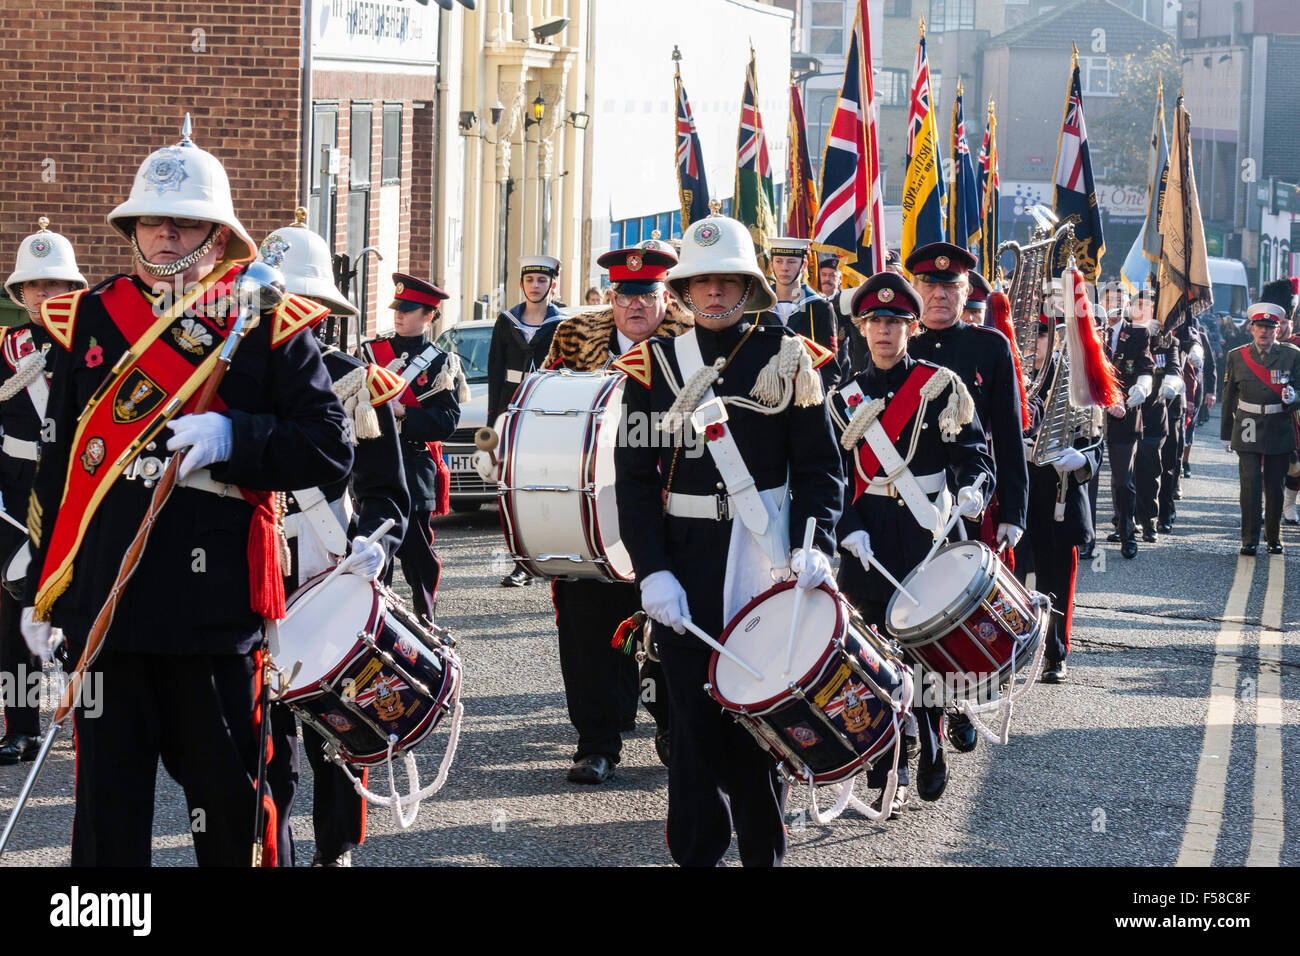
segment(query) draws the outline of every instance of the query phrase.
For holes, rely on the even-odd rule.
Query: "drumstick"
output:
[[[807,590],[796,586],[796,591],[790,624],[785,662],[782,677],[788,677],[791,669],[798,622]],[[814,517],[808,517],[802,548],[807,561],[807,553],[811,550],[816,529],[816,521]]]
[[[955,510],[948,522],[941,536],[935,540],[932,547],[924,559],[917,567],[917,571],[923,570],[928,564],[938,550],[945,542],[961,516],[960,510]],[[981,472],[971,487],[977,492],[981,490],[986,478],[986,473]]]
[[[868,553],[867,557],[872,566],[888,580],[896,589],[900,593],[913,605],[919,607],[919,602],[875,557],[873,553]]]
[[[712,648],[742,668],[759,681],[765,680],[763,675],[757,671],[741,658],[719,643],[689,620],[683,622],[685,627]]]
[[[328,575],[309,591],[290,608],[282,621],[287,622],[304,606],[325,589],[323,586],[342,573],[347,559],[345,558],[330,571]],[[377,543],[395,524],[394,519],[388,517],[363,543],[363,547]]]

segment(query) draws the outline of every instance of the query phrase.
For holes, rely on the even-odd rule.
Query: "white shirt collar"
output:
[[[627,353],[636,344],[621,331],[616,329],[617,340],[619,349],[619,355]]]

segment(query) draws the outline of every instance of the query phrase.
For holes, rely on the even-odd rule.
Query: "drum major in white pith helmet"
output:
[[[239,262],[254,258],[257,246],[235,215],[228,176],[218,158],[194,144],[190,137],[190,119],[187,113],[181,139],[176,145],[159,149],[149,155],[138,169],[128,198],[107,216],[107,221],[131,243],[136,256],[151,275],[163,277],[180,274],[204,256],[215,243],[219,225],[231,229],[224,258]],[[212,230],[199,248],[173,263],[153,264],[143,258],[134,237],[134,221],[141,216],[161,216],[202,220],[213,224]]]
[[[314,299],[329,307],[334,314],[356,316],[358,312],[337,287],[334,279],[331,253],[324,239],[306,226],[307,209],[300,207],[295,211],[295,223],[278,228],[267,235],[259,248],[258,259],[279,270],[284,277],[286,291]]]
[[[38,221],[39,231],[24,238],[19,245],[14,270],[5,283],[5,290],[15,302],[22,303],[20,285],[25,282],[45,279],[66,281],[85,289],[88,283],[78,268],[73,247],[67,238],[57,233],[48,231],[49,220],[43,216]]]
[[[694,276],[713,274],[740,274],[750,279],[748,298],[743,303],[744,313],[764,312],[774,306],[776,297],[758,263],[753,241],[747,228],[737,220],[720,216],[711,216],[690,225],[683,236],[679,263],[668,273],[667,281],[674,294],[689,306],[686,290],[688,279]]]

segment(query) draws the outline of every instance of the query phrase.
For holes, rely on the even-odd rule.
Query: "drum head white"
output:
[[[836,636],[836,600],[820,588],[806,592],[800,613],[792,664],[788,674],[784,674],[790,626],[798,588],[789,588],[771,596],[734,621],[725,646],[764,676],[758,680],[726,657],[720,655],[715,672],[715,688],[722,697],[735,705],[751,705],[789,694],[788,683],[801,681],[811,671]]]
[[[920,607],[915,607],[901,594],[896,594],[890,603],[888,622],[890,630],[896,633],[919,626],[956,610],[967,599],[979,577],[987,548],[978,542],[966,541],[948,545],[940,550],[920,574],[915,569],[903,581],[904,588],[918,600]]]
[[[358,575],[343,573],[325,585],[317,584],[298,590],[286,608],[291,609],[311,592],[320,591],[294,617],[278,625],[280,653],[276,663],[288,671],[299,660],[303,666],[294,680],[292,690],[301,690],[318,681],[348,656],[358,639],[356,634],[367,626],[374,604],[375,592],[370,581]]]
[[[27,575],[31,554],[28,542],[24,541],[8,561],[3,572],[3,579],[7,582],[16,582],[24,580]]]

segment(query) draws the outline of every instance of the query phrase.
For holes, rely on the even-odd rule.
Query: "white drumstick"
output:
[[[919,607],[919,602],[875,557],[873,553],[868,553],[868,560],[876,570],[890,582],[896,589],[901,594],[913,605]]]
[[[923,561],[917,566],[917,571],[923,570],[928,564],[938,550],[946,541],[961,516],[960,510],[954,510],[953,514],[949,520],[941,536],[935,542]],[[981,472],[971,487],[977,492],[981,490],[986,478],[986,473]]]
[[[708,645],[752,675],[756,680],[763,681],[764,677],[744,660],[729,650],[695,625],[692,621],[687,620],[683,622],[685,627]]]
[[[789,677],[791,667],[798,622],[807,590],[796,586],[795,595],[789,631],[786,657],[782,677]],[[816,519],[810,516],[807,521],[802,547],[807,561],[807,553],[811,550],[816,528]]]
[[[342,561],[332,569],[326,577],[295,603],[293,607],[289,609],[283,621],[287,622],[303,607],[324,590],[324,586],[342,573],[347,560],[346,556]],[[362,546],[367,546],[377,543],[395,524],[394,519],[388,518],[365,540]]]

